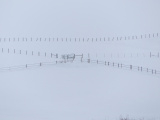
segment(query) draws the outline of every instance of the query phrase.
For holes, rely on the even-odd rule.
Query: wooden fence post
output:
[[[88,63],[90,63],[90,59],[88,59]]]
[[[56,58],[58,58],[58,54],[56,54]]]
[[[130,65],[130,69],[132,69],[132,65]]]

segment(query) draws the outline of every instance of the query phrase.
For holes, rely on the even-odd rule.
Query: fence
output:
[[[133,35],[125,36],[121,37],[123,36],[118,37],[116,36],[112,37],[96,38],[52,38],[54,37],[50,38],[52,37],[46,38],[40,38],[42,37],[32,38],[33,37],[29,38],[24,38],[26,37],[20,38],[0,38],[0,42],[30,42],[28,41],[33,42],[43,42],[41,41],[46,42],[61,42],[59,41],[64,42],[90,42],[88,41],[93,42],[95,42],[100,41],[98,42],[107,41],[114,41],[129,40],[140,39],[144,39],[159,38],[159,33],[152,33],[154,34],[149,34]]]
[[[105,66],[117,68],[129,70],[143,72],[152,73],[150,74],[160,75],[160,71],[155,69],[146,68],[141,66],[128,65],[120,63],[118,63],[107,61],[101,61],[97,60],[85,59],[81,58],[81,60],[78,59],[78,60],[68,61],[72,63],[74,62],[85,63],[91,64],[90,63],[99,65],[103,65]],[[17,66],[4,67],[0,68],[0,72],[13,71],[17,70],[21,70],[35,68],[46,66],[51,66],[59,64],[65,64],[68,62],[61,60],[57,61],[51,62],[45,62],[30,64],[21,65]]]
[[[52,53],[45,52],[35,51],[21,50],[6,48],[0,48],[1,52],[2,53],[7,52],[5,53],[10,53],[17,54],[15,53],[19,54],[35,56],[41,56],[53,58],[59,58],[60,56],[59,54],[55,53],[54,54]],[[134,53],[136,54],[131,53],[129,54],[128,52],[128,56],[126,53],[121,54],[123,53],[119,54],[114,54],[110,53],[110,55],[108,54],[109,55],[105,54],[104,53],[103,58],[117,58],[115,57],[122,58],[128,58],[126,57],[131,58],[138,58],[142,57],[147,58],[145,57],[152,58],[160,58],[160,52],[154,53],[156,52],[152,53],[154,52],[149,52],[145,54],[143,53],[138,53],[140,54],[136,53],[138,54]],[[85,57],[90,58],[92,55],[92,57],[96,57],[97,59],[97,54],[93,55],[94,54],[90,55],[92,54],[81,54]],[[80,55],[75,55],[78,56]]]

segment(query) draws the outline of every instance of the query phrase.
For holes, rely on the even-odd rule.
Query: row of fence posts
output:
[[[160,74],[160,71],[155,70],[153,69],[145,68],[137,66],[130,65],[126,65],[118,63],[111,62],[103,61],[102,61],[97,60],[93,62],[98,64],[102,63],[101,64],[103,63],[104,65],[113,67],[124,68],[124,67],[129,69],[132,70],[135,68],[137,70],[143,72],[143,71],[150,72],[153,74]],[[89,63],[94,63],[89,59],[88,58],[86,62]],[[81,59],[81,62],[85,62],[86,61]]]
[[[50,53],[50,56],[51,58],[54,57],[58,58],[58,54],[56,54]],[[19,54],[22,54],[22,50],[17,50]],[[31,52],[32,57],[34,55],[36,55],[34,53],[36,52],[32,51]],[[25,51],[25,55],[28,55],[29,52],[27,51]],[[4,48],[2,48],[1,50],[2,54],[4,52]],[[13,53],[16,54],[16,50],[14,49],[13,48]],[[37,55],[40,56],[41,56],[41,52],[38,52]],[[7,52],[10,53],[11,52],[10,49],[7,49]],[[47,57],[47,53],[45,51],[44,56]],[[48,54],[49,54],[49,53],[48,52]]]
[[[102,63],[106,66],[115,67],[122,68],[126,68],[132,70],[134,69],[132,68],[136,68],[137,70],[142,72],[145,71],[149,73],[149,72],[153,74],[160,74],[160,71],[155,70],[147,68],[140,67],[131,65],[127,65],[116,63],[112,62],[102,61],[96,60],[96,62],[94,60],[94,64],[95,63],[99,64]],[[26,64],[22,69],[22,66],[13,67],[16,68],[20,67],[22,70],[25,66],[26,70],[27,68],[35,66],[36,65],[34,64]],[[41,67],[42,65],[46,65],[42,63],[38,63],[40,64],[36,64],[37,68],[38,66]],[[57,61],[56,59],[55,64],[62,63],[64,62],[60,61]],[[87,59],[87,63],[92,63],[92,61],[89,59]],[[7,70],[4,68],[0,68],[0,70]],[[85,60],[82,60],[82,57],[81,60],[81,62],[85,62]],[[6,67],[10,70],[12,67]],[[117,64],[117,66],[115,65]],[[53,66],[53,63],[52,64]]]
[[[58,54],[49,53],[47,53],[45,51],[44,55],[46,58],[48,54],[49,54],[49,55],[51,58],[55,56],[57,58],[58,58]],[[149,55],[150,58],[155,57],[160,58],[160,53],[159,52],[156,54],[152,54],[154,53],[150,52]],[[13,49],[13,52],[15,55],[17,50],[19,52],[19,54],[22,54],[22,50],[18,50]],[[35,52],[33,51],[31,51],[31,55],[34,55]],[[25,53],[27,56],[29,52],[26,50]],[[7,49],[7,51],[9,54],[11,50],[9,49]],[[41,52],[38,52],[38,56],[42,55],[41,54]],[[1,49],[2,53],[4,52],[4,48]],[[90,54],[88,54],[88,58],[90,58]],[[113,57],[112,53],[111,55],[111,59]],[[133,57],[132,53],[131,56],[132,57]],[[97,58],[97,53],[96,56]],[[125,53],[124,56],[125,58]],[[83,54],[82,53],[82,55],[83,55]],[[119,57],[119,54],[118,55]],[[137,55],[138,57],[138,54]],[[77,56],[78,56],[78,55],[77,54]],[[106,57],[106,56],[105,55],[105,57]]]
[[[101,41],[107,41],[120,40],[124,39],[125,40],[130,40],[139,39],[138,35],[134,36],[130,36],[120,37],[107,37],[109,38],[104,37],[103,39],[101,38],[97,39],[99,38],[86,38],[88,39],[82,38],[43,38],[45,39],[41,38],[36,38],[35,41],[47,41],[48,39],[49,43],[51,41],[63,41],[61,42],[66,41],[76,41],[74,42],[78,41],[82,41],[80,40],[85,41],[95,41],[93,40],[98,41],[98,40]],[[6,38],[0,38],[0,42],[3,42],[1,41],[6,42],[8,40],[9,42],[13,41],[14,43],[17,39],[18,43],[20,40],[24,41],[28,42],[26,41],[31,41],[31,42],[35,40],[32,38],[11,38],[13,39],[9,38],[8,39]],[[159,33],[155,34],[150,34],[140,35],[140,39],[147,38],[152,38],[159,37]]]

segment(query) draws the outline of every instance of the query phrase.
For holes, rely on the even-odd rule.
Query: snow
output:
[[[157,55],[160,53],[160,42],[159,23],[160,17],[158,11],[160,10],[159,1],[137,1],[139,0],[132,1],[118,0],[110,1],[84,0],[78,1],[68,0],[70,1],[33,0],[35,1],[28,0],[2,1],[0,3],[0,56],[1,60],[0,65],[0,119],[5,120],[95,120],[119,120],[120,117],[133,119],[160,120],[160,74],[154,74],[142,71],[121,68],[116,66],[101,64],[97,64],[97,60],[99,61],[129,65],[146,68],[153,70],[160,71],[160,56]],[[73,54],[78,55],[74,61],[65,63],[61,56],[67,54]],[[22,65],[23,69],[12,69],[14,65],[18,67]],[[84,61],[90,59],[96,61],[89,63]],[[7,66],[7,70],[1,69]],[[32,67],[32,64],[37,65],[36,67]],[[56,63],[56,61],[63,61],[60,63]],[[45,65],[50,63],[54,63],[51,65]],[[58,54],[58,58],[54,55]],[[80,58],[83,54],[83,59]]]

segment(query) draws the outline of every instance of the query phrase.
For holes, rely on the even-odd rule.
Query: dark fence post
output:
[[[56,54],[56,58],[58,58],[58,54]]]
[[[132,69],[132,65],[130,65],[130,69]]]
[[[90,59],[88,59],[88,63],[90,63]]]

